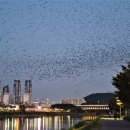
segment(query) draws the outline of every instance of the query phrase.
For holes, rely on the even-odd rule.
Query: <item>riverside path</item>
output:
[[[101,120],[101,125],[100,130],[130,130],[130,122],[123,120]]]

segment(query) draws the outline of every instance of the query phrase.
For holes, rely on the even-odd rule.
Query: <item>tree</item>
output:
[[[117,89],[117,91],[115,91],[116,96],[119,97],[119,98],[123,103],[126,107],[130,107],[130,61],[127,66],[122,66],[122,72],[119,73],[115,76],[117,77],[113,77],[112,82],[112,83]]]
[[[19,107],[20,111],[25,112],[26,106],[24,104],[20,104]]]
[[[120,110],[120,108],[117,101],[116,97],[112,97],[114,98],[109,102],[109,107],[112,114],[114,110],[114,112],[119,112]],[[124,105],[122,103],[121,108],[121,113],[124,113]]]

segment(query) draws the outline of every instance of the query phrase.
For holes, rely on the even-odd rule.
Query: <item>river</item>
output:
[[[67,129],[69,128],[80,121],[84,120],[85,119],[86,119],[85,115],[84,117],[74,117],[67,115],[69,116],[45,116],[37,118],[35,117],[30,117],[26,118],[21,117],[13,118],[15,117],[10,117],[0,118],[0,130],[62,130],[63,128]],[[91,116],[90,118],[92,118]]]

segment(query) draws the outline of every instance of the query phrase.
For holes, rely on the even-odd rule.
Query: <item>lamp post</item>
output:
[[[120,98],[116,97],[116,102],[118,106],[119,104],[119,113],[120,115],[119,115],[121,119],[121,105],[124,104],[118,99]]]

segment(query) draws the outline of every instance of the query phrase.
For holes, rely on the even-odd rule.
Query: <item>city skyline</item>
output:
[[[130,19],[129,8],[130,4],[130,0],[57,0],[24,0],[20,1],[14,0],[1,0],[0,3],[0,47],[0,78],[2,85],[10,84],[13,88],[13,82],[16,78],[22,82],[28,79],[32,81],[33,86],[33,90],[32,92],[33,98],[38,97],[50,98],[56,100],[68,98],[84,97],[92,93],[105,92],[114,92],[115,88],[112,84],[112,77],[121,71],[121,65],[126,65],[130,60]]]
[[[34,104],[32,105],[41,105],[45,106],[57,103],[66,104],[80,105],[80,104],[84,103],[84,99],[82,98],[66,98],[66,97],[63,99],[58,100],[60,101],[51,100],[48,98],[46,99],[42,97],[38,97],[34,99],[32,99],[32,88],[33,90],[32,85],[32,81],[30,80],[25,80],[25,85],[23,86],[21,85],[21,81],[19,80],[14,80],[13,93],[11,93],[10,85],[9,84],[5,86],[2,87],[0,84],[0,88],[1,86],[0,95],[0,103],[3,104],[7,105],[12,104],[19,104],[23,103],[22,104],[30,105]],[[1,80],[0,82],[1,84]]]
[[[12,92],[9,84],[7,85],[2,86],[1,84],[1,80],[0,83],[0,103],[2,103],[6,105],[11,104],[19,104],[24,103],[22,104],[27,104],[31,105],[32,103],[32,84],[31,80],[25,80],[25,82],[24,86],[21,86],[21,81],[19,80],[14,80],[14,81]]]

